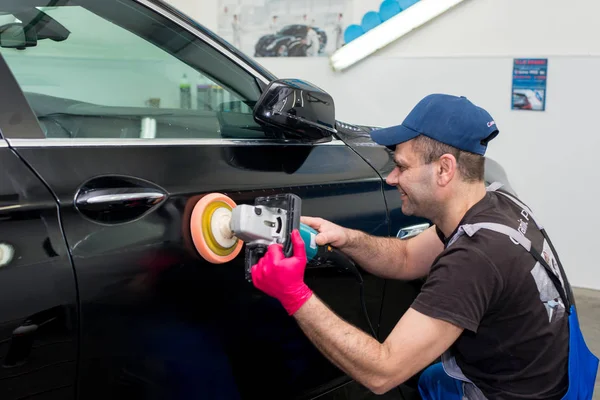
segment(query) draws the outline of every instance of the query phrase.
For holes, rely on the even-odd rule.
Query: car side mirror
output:
[[[336,132],[335,125],[335,109],[332,97],[324,91],[308,82],[295,79],[281,79],[272,81],[262,94],[256,104],[253,111],[255,120],[259,123],[283,131],[284,137],[293,137],[310,141],[327,141]]]

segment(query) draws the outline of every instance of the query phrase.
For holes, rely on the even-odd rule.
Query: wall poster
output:
[[[512,109],[523,110],[544,111],[546,102],[546,90],[548,59],[514,59],[513,69],[512,92]]]
[[[343,34],[347,24],[351,24],[352,0],[219,0],[218,34],[247,55],[257,57],[306,57],[327,56],[343,45]]]

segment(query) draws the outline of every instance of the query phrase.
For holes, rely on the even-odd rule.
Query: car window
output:
[[[293,25],[283,28],[280,32],[280,34],[285,35],[305,35],[307,30],[306,26],[300,25]]]
[[[252,117],[252,109],[260,95],[258,83],[251,74],[209,45],[160,15],[131,0],[60,0],[2,0],[0,4],[0,51],[17,80],[48,138],[265,138],[265,133]]]

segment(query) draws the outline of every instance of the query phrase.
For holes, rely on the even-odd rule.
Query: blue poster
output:
[[[512,93],[512,109],[523,110],[544,111],[546,100],[546,88],[548,59],[514,59]]]

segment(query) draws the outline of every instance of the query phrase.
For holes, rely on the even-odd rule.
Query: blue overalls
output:
[[[564,270],[557,256],[561,279],[557,276],[537,250],[531,246],[531,241],[520,232],[510,227],[501,224],[491,223],[462,224],[449,242],[448,247],[459,237],[465,234],[471,237],[480,229],[489,229],[509,236],[513,242],[517,242],[523,247],[544,267],[558,292],[568,313],[569,335],[568,375],[569,386],[563,400],[591,400],[599,363],[598,359],[588,348],[581,332],[575,306],[563,288],[561,281],[566,282]],[[442,361],[427,368],[422,374],[419,380],[419,391],[423,400],[476,400],[485,399],[484,395],[469,379],[464,376],[448,352],[442,355]],[[497,191],[505,196],[527,211],[548,243],[552,251],[556,255],[554,248],[546,232],[531,213],[528,207],[512,196],[504,192]],[[487,188],[488,191],[496,191],[502,184],[494,183]]]

